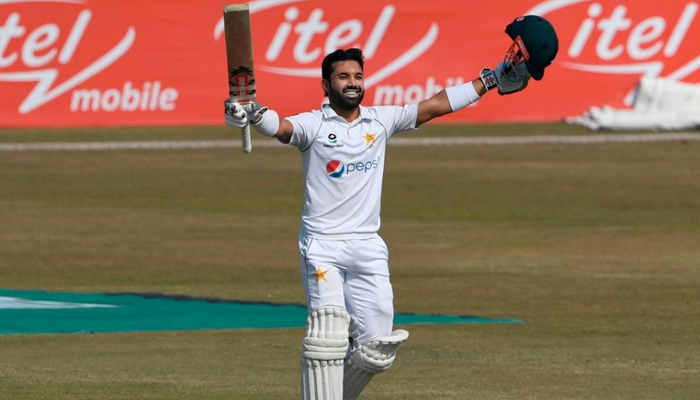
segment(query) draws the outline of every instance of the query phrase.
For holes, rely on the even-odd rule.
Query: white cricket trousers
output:
[[[393,307],[393,295],[388,264],[388,250],[386,244],[378,234],[368,239],[331,240],[303,237],[299,239],[301,276],[309,311],[330,307],[345,309],[351,315],[351,328],[353,339],[359,344],[364,344],[375,338],[389,336],[392,330],[394,312]]]

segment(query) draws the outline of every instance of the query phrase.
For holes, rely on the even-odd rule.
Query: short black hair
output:
[[[340,49],[326,55],[322,63],[322,78],[326,80],[330,80],[330,76],[334,69],[336,63],[340,61],[357,61],[364,72],[364,63],[362,50],[358,48],[351,48],[346,50]]]

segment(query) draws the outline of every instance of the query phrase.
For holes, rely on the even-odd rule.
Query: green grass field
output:
[[[466,399],[563,400],[568,399],[697,400],[700,390],[700,143],[683,143],[445,147],[389,147],[382,207],[382,234],[389,246],[397,312],[441,313],[520,318],[526,323],[507,325],[426,325],[409,327],[411,336],[391,370],[373,381],[364,399]],[[0,288],[76,292],[156,292],[231,299],[303,303],[296,244],[303,194],[300,157],[294,148],[259,148],[247,156],[234,149],[200,150],[61,152],[0,152]],[[289,399],[298,398],[298,353],[302,329],[271,329],[108,334],[0,335],[0,399],[102,400],[111,399]],[[216,128],[0,131],[0,142],[233,139],[232,131]],[[430,125],[410,136],[588,134],[582,129],[556,124],[478,126]]]

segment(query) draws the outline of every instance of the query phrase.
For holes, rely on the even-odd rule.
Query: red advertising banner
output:
[[[630,0],[501,0],[496,14],[493,3],[443,0],[435,4],[417,0],[357,0],[351,3],[326,0],[250,0],[258,101],[285,116],[319,107],[324,99],[320,84],[320,64],[325,54],[337,48],[361,47],[365,54],[366,105],[415,103],[445,88],[475,78],[482,67],[494,67],[501,60],[511,41],[503,30],[515,17],[527,14],[541,14],[553,24],[559,34],[559,56],[541,81],[532,81],[526,91],[510,96],[491,95],[467,109],[438,119],[443,122],[546,121],[579,114],[595,104],[622,107],[630,104],[632,92],[641,77],[662,77],[689,82],[700,82],[700,21],[697,2],[685,0],[650,1]],[[127,0],[0,0],[0,127],[37,127],[223,124],[222,103],[228,92],[222,8],[229,0],[178,0],[139,2]]]

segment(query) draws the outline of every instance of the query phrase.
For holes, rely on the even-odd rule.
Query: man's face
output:
[[[323,90],[328,94],[329,99],[331,103],[345,110],[352,110],[358,107],[362,101],[364,96],[364,78],[362,69],[357,61],[341,61],[337,62],[329,80],[322,80]]]

